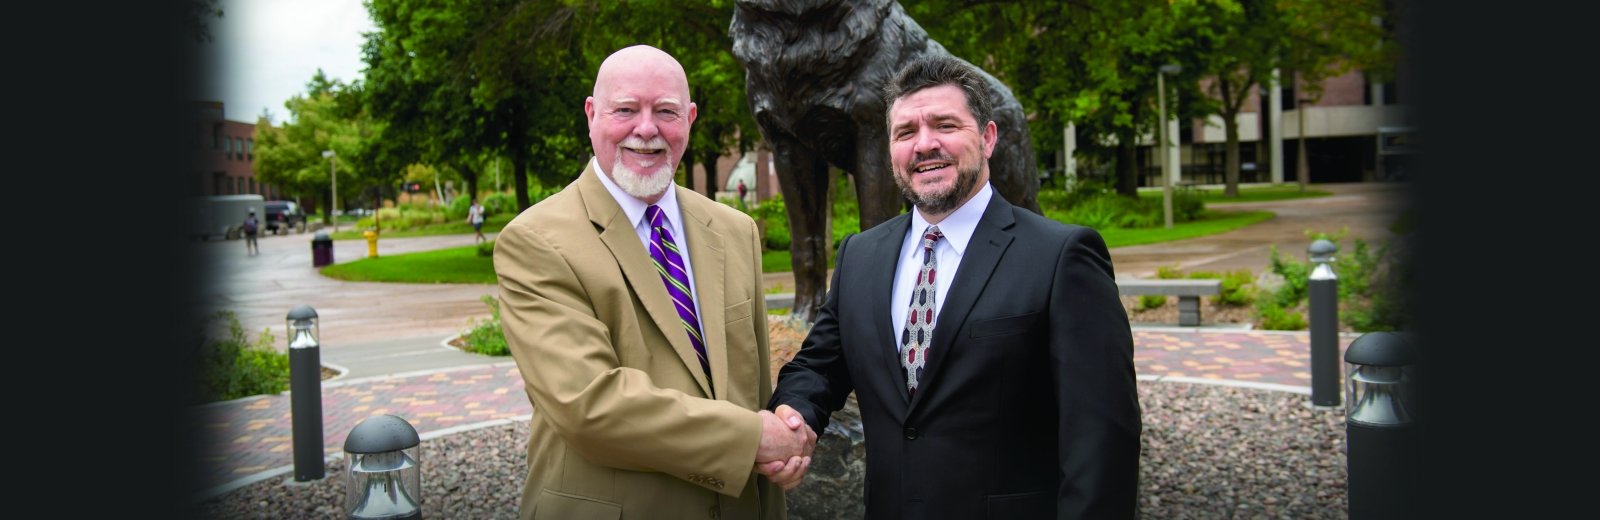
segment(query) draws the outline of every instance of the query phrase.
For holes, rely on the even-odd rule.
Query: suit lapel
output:
[[[935,323],[932,343],[927,352],[927,365],[918,387],[931,387],[937,384],[942,362],[952,348],[960,348],[956,339],[976,301],[986,286],[1000,259],[1015,236],[1005,231],[1015,223],[1011,205],[995,191],[969,242],[947,296],[943,298]],[[928,392],[920,390],[910,404],[913,410]]]
[[[678,191],[677,198],[682,215],[685,239],[688,243],[689,261],[694,272],[695,295],[700,311],[699,315],[706,352],[714,384],[728,385],[727,348],[725,318],[726,295],[724,286],[725,254],[722,236],[710,227],[711,219],[709,212],[687,190],[675,187]],[[691,344],[684,340],[690,349],[690,359],[697,368],[698,362],[694,357]]]
[[[877,339],[869,346],[870,355],[879,357],[882,367],[882,373],[890,375],[888,379],[900,397],[902,405],[910,401],[898,352],[898,338],[893,334],[898,325],[892,323],[892,310],[894,305],[907,305],[907,302],[890,302],[894,289],[894,280],[899,260],[900,249],[911,220],[909,213],[903,213],[890,221],[889,238],[864,243],[870,248],[864,257],[872,261],[867,270],[866,290],[871,300],[866,308],[874,310],[868,324],[872,328],[871,337]]]
[[[659,274],[651,264],[648,254],[639,240],[634,225],[598,178],[598,173],[587,167],[578,181],[585,208],[592,222],[601,228],[600,239],[611,252],[633,293],[643,306],[658,330],[666,339],[693,376],[706,396],[712,396],[711,391],[692,345],[682,326],[674,305]],[[693,257],[690,262],[698,262],[700,257]]]

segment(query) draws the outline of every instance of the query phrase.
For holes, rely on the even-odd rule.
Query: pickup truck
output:
[[[264,231],[276,234],[285,234],[291,232],[304,232],[306,228],[306,215],[297,202],[285,200],[277,200],[273,201],[266,201],[263,221]]]

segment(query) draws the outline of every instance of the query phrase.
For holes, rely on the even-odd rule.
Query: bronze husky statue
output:
[[[746,91],[750,107],[766,141],[773,148],[774,162],[791,227],[791,249],[796,285],[793,311],[811,322],[825,295],[826,259],[832,236],[827,224],[829,164],[853,175],[860,206],[861,229],[868,229],[904,211],[905,201],[893,180],[889,159],[885,103],[880,95],[885,82],[905,64],[927,54],[950,55],[892,0],[737,0],[730,28],[733,53],[747,71]],[[1008,88],[985,72],[994,102],[993,116],[1001,135],[989,164],[991,183],[1007,201],[1037,211],[1038,176],[1023,108]]]

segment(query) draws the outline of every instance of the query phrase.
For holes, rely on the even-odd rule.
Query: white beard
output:
[[[626,193],[640,199],[653,197],[661,194],[674,183],[674,165],[671,160],[671,152],[664,140],[658,137],[646,143],[631,137],[618,146],[616,158],[611,168],[612,180]],[[623,146],[635,148],[659,147],[662,151],[662,164],[647,174],[642,174],[633,170],[625,165],[621,158],[624,152]]]

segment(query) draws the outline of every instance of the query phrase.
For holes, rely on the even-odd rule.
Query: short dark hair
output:
[[[932,56],[914,60],[899,71],[885,85],[883,94],[886,110],[901,98],[927,88],[944,85],[954,85],[963,90],[969,109],[979,125],[983,125],[992,120],[992,104],[986,82],[980,70],[964,61],[951,56]]]

